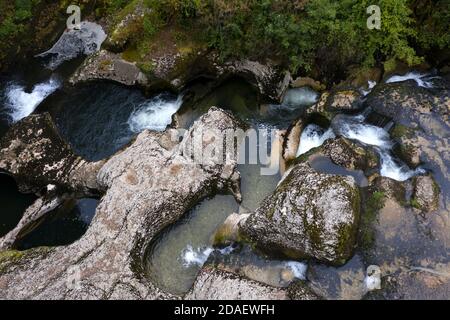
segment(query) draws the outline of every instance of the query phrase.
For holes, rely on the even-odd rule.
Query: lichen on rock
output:
[[[295,259],[312,259],[331,264],[339,265],[345,263],[352,255],[355,244],[357,228],[359,220],[360,201],[359,190],[353,178],[315,172],[307,163],[301,163],[294,166],[279,185],[274,193],[266,198],[258,209],[244,221],[239,224],[243,235],[247,240],[255,244],[257,248],[272,255],[280,253],[287,257]]]

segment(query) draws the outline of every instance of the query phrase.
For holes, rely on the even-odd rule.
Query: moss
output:
[[[129,46],[122,54],[122,58],[127,61],[131,62],[135,62],[140,60],[141,58],[140,54],[135,46]]]
[[[418,209],[421,209],[421,207],[418,200],[414,198],[411,198],[410,203],[411,207]]]
[[[14,250],[0,251],[0,274],[7,272],[10,268],[14,268],[19,267],[23,264],[35,258],[43,259],[47,255],[53,250],[49,247],[40,247],[38,248],[32,249],[25,251],[18,251]]]
[[[392,138],[397,139],[399,139],[405,137],[409,138],[413,136],[414,129],[408,127],[400,124],[396,124],[392,129],[390,133]]]
[[[141,62],[137,64],[138,67],[144,74],[148,75],[150,75],[154,72],[155,66],[153,62]]]
[[[360,246],[364,249],[368,249],[372,247],[375,241],[375,231],[373,227],[378,218],[378,213],[384,206],[386,196],[384,192],[378,191],[374,191],[368,198],[365,203],[364,207],[364,211],[361,216],[360,233]]]

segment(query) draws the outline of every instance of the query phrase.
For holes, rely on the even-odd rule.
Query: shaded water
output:
[[[165,92],[152,98],[146,98],[140,90],[128,88],[117,84],[102,82],[97,82],[86,85],[68,88],[59,92],[48,99],[40,106],[39,111],[49,111],[54,119],[61,134],[71,145],[76,153],[88,160],[95,161],[109,157],[131,141],[134,135],[146,129],[163,130],[170,122],[171,116],[178,108],[180,104],[175,96]]]
[[[194,84],[187,91],[186,95],[190,97],[182,107],[177,114],[180,128],[189,128],[195,120],[208,111],[211,106],[215,106],[231,111],[242,119],[254,119],[258,114],[258,95],[254,88],[244,80],[239,78],[235,78],[225,82],[211,92],[209,86],[202,82]]]
[[[95,199],[70,200],[52,212],[48,214],[45,221],[30,233],[25,236],[19,243],[18,250],[25,250],[36,247],[43,246],[59,246],[71,244],[80,238],[86,231],[94,215],[99,201]]]
[[[0,237],[3,236],[14,228],[22,217],[24,212],[28,206],[32,204],[37,198],[33,195],[26,195],[19,192],[14,179],[4,174],[0,174]]]
[[[369,183],[367,179],[362,170],[350,170],[335,164],[328,157],[324,156],[320,156],[312,155],[308,160],[312,168],[318,172],[346,176],[350,176],[354,178],[356,182],[359,187],[367,187]]]

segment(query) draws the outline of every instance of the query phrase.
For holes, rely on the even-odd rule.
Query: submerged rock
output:
[[[207,266],[200,271],[191,290],[186,294],[185,299],[190,300],[282,300],[316,300],[320,298],[308,288],[307,285],[300,281],[295,282],[286,288],[280,288],[274,287],[252,280],[248,279],[237,274],[220,269]]]
[[[260,207],[244,221],[239,224],[244,237],[253,243],[261,250],[270,254],[280,254],[295,259],[315,259],[322,262],[338,265],[345,263],[352,255],[356,239],[357,226],[359,221],[360,199],[358,187],[352,177],[318,173],[313,170],[307,163],[301,163],[291,168],[274,193],[266,198]]]
[[[384,197],[394,200],[400,204],[404,204],[406,199],[406,187],[405,182],[397,181],[393,179],[386,177],[378,177],[374,180],[373,184],[378,192],[382,192]]]
[[[144,274],[143,257],[148,244],[163,230],[178,219],[198,201],[219,191],[235,192],[237,183],[235,150],[228,151],[223,155],[228,161],[222,164],[208,159],[201,163],[195,162],[191,154],[185,152],[192,146],[196,132],[223,132],[237,129],[239,122],[229,114],[217,108],[211,108],[208,113],[195,122],[180,144],[159,143],[165,138],[176,137],[175,141],[179,141],[176,130],[169,130],[163,133],[146,131],[142,132],[133,143],[109,159],[98,173],[98,183],[107,190],[97,207],[96,214],[89,228],[82,238],[71,245],[54,248],[44,252],[31,249],[28,254],[14,256],[14,263],[7,256],[4,260],[0,252],[0,298],[6,299],[160,299],[176,297],[157,288]],[[222,149],[222,140],[213,138],[208,134],[197,140],[205,149],[216,148]]]
[[[239,223],[247,218],[248,218],[248,214],[242,214],[232,213],[225,221],[216,231],[213,238],[213,246],[227,246],[235,242],[240,241],[239,230]]]
[[[255,281],[244,278],[236,274],[213,268],[208,267],[204,267],[200,272],[196,279],[192,288],[186,295],[184,298],[188,300],[289,300],[286,290],[269,286]]]

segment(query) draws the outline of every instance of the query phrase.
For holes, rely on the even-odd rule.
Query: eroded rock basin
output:
[[[325,154],[311,156],[307,160],[314,170],[322,173],[353,177],[362,192],[363,210],[358,245],[352,258],[343,266],[335,267],[312,261],[308,262],[308,273],[305,264],[281,259],[270,259],[244,245],[236,245],[220,249],[212,249],[212,237],[215,231],[231,213],[250,213],[257,209],[263,199],[274,191],[281,178],[281,173],[267,176],[261,175],[261,165],[239,165],[237,168],[241,175],[242,204],[238,204],[232,195],[216,195],[193,203],[181,219],[162,228],[145,250],[145,273],[149,280],[162,290],[180,296],[188,292],[203,264],[213,265],[251,279],[276,287],[285,287],[295,279],[305,279],[317,295],[327,298],[344,299],[379,298],[447,298],[449,288],[449,250],[448,173],[448,158],[444,152],[441,161],[432,150],[432,146],[422,140],[422,144],[430,149],[423,159],[422,167],[431,171],[441,191],[437,210],[426,213],[416,207],[413,196],[414,177],[401,182],[406,191],[400,200],[391,196],[393,190],[386,190],[373,183],[376,176],[368,176],[371,172],[353,168],[346,168],[335,163]],[[167,93],[146,97],[136,90],[108,83],[94,83],[85,86],[65,90],[47,98],[37,111],[50,111],[62,136],[70,143],[76,152],[89,160],[105,159],[128,145],[140,131],[147,129],[163,131],[174,113],[182,106],[179,97]],[[260,108],[251,93],[244,89],[245,97],[230,97],[235,87],[231,86],[222,90],[216,98],[212,92],[206,96],[206,104],[211,100],[227,109],[245,107],[242,118],[261,127],[280,127],[286,129],[286,125],[264,120],[268,109]],[[371,264],[381,268],[382,289],[368,293],[365,282],[367,269]],[[432,130],[433,144],[445,149],[448,133],[440,121],[438,126],[429,121]],[[65,245],[72,242],[69,231],[61,242],[28,242],[24,239],[21,249],[42,245]],[[185,121],[190,122],[208,110],[201,108],[192,112],[188,109],[182,109],[181,118],[188,113]],[[367,205],[374,196],[381,194],[380,207],[375,210]],[[96,200],[86,200],[91,217],[97,204]],[[76,218],[77,222],[69,227],[75,230],[80,220],[84,223],[81,229],[86,232],[88,221]],[[51,224],[35,231],[44,234],[44,239],[52,228]],[[366,243],[365,232],[366,225],[370,226],[371,241]],[[129,172],[126,179],[132,185],[137,173]],[[18,197],[15,205],[18,213],[23,200]],[[8,218],[14,216],[13,209],[8,210]],[[223,101],[231,101],[233,105],[221,105]]]

